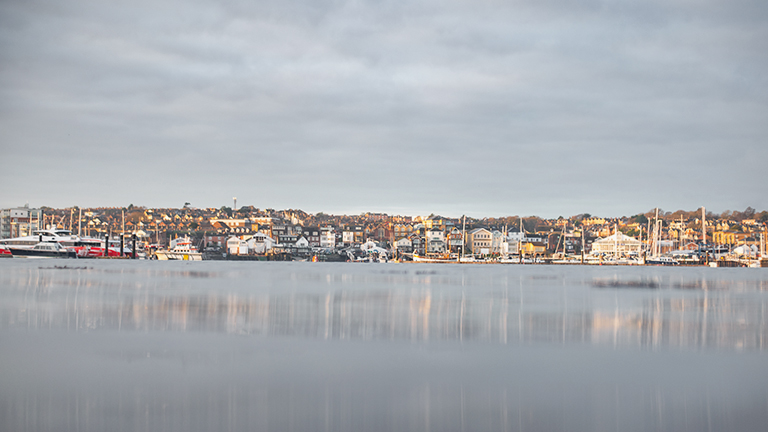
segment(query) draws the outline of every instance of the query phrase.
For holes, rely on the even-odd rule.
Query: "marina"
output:
[[[707,213],[705,208],[691,212],[661,212],[658,208],[645,214],[608,219],[583,214],[546,220],[536,217],[514,217],[473,219],[438,216],[394,216],[366,213],[359,216],[312,214],[291,210],[262,210],[250,206],[239,209],[237,219],[228,208],[147,209],[138,207],[107,209],[97,212],[71,208],[63,210],[48,209],[44,212],[26,207],[6,210],[15,217],[0,217],[1,231],[19,236],[0,239],[0,257],[27,256],[25,251],[13,255],[10,249],[31,249],[40,242],[58,243],[61,247],[74,252],[77,258],[119,258],[167,260],[283,261],[446,264],[526,264],[630,266],[768,267],[766,248],[768,212],[759,213],[750,208],[742,212],[725,212],[719,217]]]

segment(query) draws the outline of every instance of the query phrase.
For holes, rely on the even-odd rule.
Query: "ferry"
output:
[[[56,228],[51,229],[44,229],[33,231],[33,235],[4,239],[0,239],[0,248],[20,250],[25,249],[31,250],[37,245],[41,243],[52,242],[58,243],[63,247],[74,251],[79,258],[87,258],[104,256],[104,240],[94,238],[82,237],[72,234],[71,230]],[[119,249],[110,246],[108,250],[108,256],[112,257],[120,255]]]
[[[57,229],[46,229],[33,231],[33,235],[4,239],[0,239],[0,245],[7,248],[12,247],[19,249],[26,248],[31,249],[40,242],[56,242],[66,247],[74,247],[81,239],[77,236],[72,234],[69,230],[55,228]]]

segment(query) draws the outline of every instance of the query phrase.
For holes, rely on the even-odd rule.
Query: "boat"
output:
[[[33,231],[33,235],[12,238],[0,239],[0,246],[4,246],[8,248],[12,247],[16,249],[23,249],[21,248],[31,249],[38,244],[42,242],[56,242],[66,247],[74,247],[81,240],[79,236],[73,235],[70,230],[54,228],[56,229],[45,229]]]
[[[13,257],[44,258],[76,258],[78,257],[76,252],[70,248],[65,247],[58,242],[50,241],[45,242],[40,242],[31,248],[23,247],[9,247]]]
[[[644,263],[647,265],[679,265],[679,262],[670,256],[661,254],[660,240],[661,222],[658,217],[659,209],[656,207],[656,213],[650,252],[650,256],[645,256]]]
[[[414,252],[412,256],[413,262],[432,263],[457,263],[457,257],[452,257],[448,254],[441,255],[427,256],[421,256]]]
[[[645,257],[645,265],[679,265],[678,261],[671,257],[661,255],[663,256],[659,256]]]
[[[76,242],[73,248],[81,258],[95,258],[104,256],[104,241],[96,238],[82,238]],[[107,252],[107,256],[112,257],[116,257],[120,256],[119,243],[112,240],[110,240],[110,246]],[[123,254],[127,255],[130,254],[130,249],[124,248]]]
[[[191,239],[187,236],[171,240],[169,249],[161,249],[156,251],[152,257],[152,259],[161,260],[177,260],[202,261],[202,255],[192,243]]]
[[[87,258],[104,256],[104,240],[95,238],[83,237],[73,234],[70,230],[58,228],[44,229],[34,231],[33,235],[4,239],[0,239],[0,247],[18,249],[33,249],[37,244],[47,242],[55,242],[66,248],[73,249],[79,258]],[[108,256],[120,256],[119,248],[110,247],[108,251]]]

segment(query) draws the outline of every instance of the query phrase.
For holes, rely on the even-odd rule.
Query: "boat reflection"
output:
[[[679,281],[607,277],[570,281],[554,276],[535,275],[518,278],[511,283],[508,274],[481,280],[431,271],[396,271],[385,273],[288,273],[269,281],[254,282],[236,273],[168,270],[147,272],[77,269],[67,273],[32,269],[7,282],[14,286],[0,310],[0,328],[59,329],[76,332],[98,330],[157,332],[209,332],[266,337],[296,337],[332,340],[472,341],[511,344],[539,342],[607,345],[612,347],[701,348],[763,350],[768,342],[767,301],[762,281],[735,281],[729,290],[724,282],[701,280]]]

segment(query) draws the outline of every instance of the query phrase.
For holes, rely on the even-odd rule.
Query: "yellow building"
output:
[[[523,242],[521,245],[521,252],[527,255],[540,255],[546,253],[546,247],[544,243],[536,242]]]
[[[604,218],[590,217],[592,218],[587,218],[582,221],[583,224],[588,226],[593,225],[603,225],[607,222]]]
[[[712,241],[716,244],[737,244],[736,234],[734,232],[720,231],[715,231],[712,235]]]

